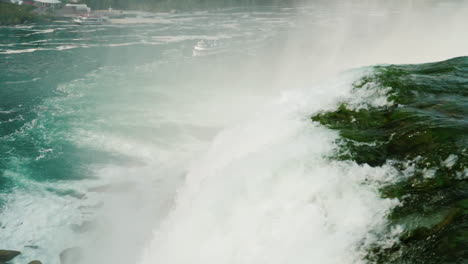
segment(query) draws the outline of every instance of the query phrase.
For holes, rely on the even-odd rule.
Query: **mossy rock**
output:
[[[0,250],[0,262],[6,262],[10,261],[16,257],[17,256],[21,254],[21,252],[20,251],[10,250]]]
[[[407,227],[400,237],[400,243],[391,248],[382,249],[377,246],[369,250],[368,261],[375,263],[418,263],[431,264],[468,262],[467,248],[468,242],[468,177],[467,173],[468,161],[468,65],[468,57],[461,57],[441,62],[415,65],[391,65],[374,67],[373,73],[365,76],[353,84],[353,90],[369,89],[367,84],[375,84],[373,89],[382,89],[391,103],[383,106],[376,106],[369,103],[361,108],[344,100],[335,111],[319,113],[311,117],[312,120],[339,132],[341,137],[337,142],[338,150],[333,158],[341,160],[350,160],[372,166],[393,165],[401,174],[401,180],[391,185],[383,186],[380,191],[383,198],[395,198],[401,200],[401,205],[395,208],[389,215],[389,227],[400,224],[405,218],[417,215],[422,221],[433,215],[444,216],[429,226]]]

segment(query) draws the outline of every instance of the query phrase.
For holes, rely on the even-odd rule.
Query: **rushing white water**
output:
[[[395,180],[395,173],[390,166],[375,168],[331,160],[338,134],[310,121],[310,115],[335,108],[340,100],[351,100],[358,105],[364,102],[382,103],[386,100],[375,93],[351,94],[351,83],[367,70],[351,68],[378,63],[408,63],[441,59],[468,54],[468,38],[465,32],[467,8],[461,1],[423,4],[410,1],[399,1],[394,3],[354,3],[322,4],[306,8],[242,11],[201,12],[171,15],[163,25],[113,26],[105,27],[96,39],[77,38],[67,44],[51,42],[47,49],[60,53],[99,49],[98,53],[109,49],[102,67],[59,85],[57,91],[65,96],[46,99],[39,110],[53,109],[53,116],[67,118],[67,127],[45,132],[48,137],[62,137],[93,154],[96,160],[82,171],[94,177],[75,181],[30,183],[27,177],[11,173],[8,177],[21,179],[29,187],[9,195],[9,204],[2,214],[3,233],[9,240],[0,246],[15,249],[25,247],[23,256],[16,259],[19,264],[36,257],[47,263],[59,263],[58,254],[65,248],[79,246],[84,251],[83,263],[199,264],[365,263],[366,247],[374,243],[394,243],[393,237],[383,235],[386,225],[385,216],[398,201],[382,199],[377,191],[381,185]],[[192,49],[199,39],[218,42],[223,48],[219,54],[192,57]],[[0,51],[13,55],[45,52],[40,48],[28,48]],[[69,226],[83,224],[91,226],[86,232],[74,232]],[[40,128],[47,122],[55,122],[54,117],[40,118],[33,126]],[[100,152],[112,154],[111,161],[101,162]],[[45,149],[38,160],[53,154],[54,150]],[[41,30],[39,36],[61,31]]]
[[[326,93],[315,90],[312,94],[302,93],[287,96],[259,111],[255,116],[224,130],[216,136],[208,152],[189,168],[186,181],[180,190],[174,209],[154,233],[154,240],[147,249],[142,263],[252,263],[309,263],[314,260],[323,263],[362,263],[363,253],[358,247],[377,241],[371,232],[383,227],[384,217],[395,201],[380,199],[375,183],[391,180],[394,171],[384,168],[372,168],[344,162],[332,162],[329,158],[334,149],[333,142],[337,134],[312,124],[308,118],[309,114],[327,107],[333,97],[351,86],[345,82],[346,86],[338,85],[321,87]]]

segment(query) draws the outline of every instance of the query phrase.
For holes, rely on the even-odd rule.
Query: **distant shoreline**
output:
[[[34,6],[26,5],[19,5],[11,3],[6,3],[0,2],[0,26],[10,26],[35,23],[44,22],[50,22],[62,20],[71,20],[79,14],[74,14],[62,12],[61,9],[57,9],[47,14],[41,14],[37,12]],[[107,17],[109,22],[117,24],[127,24],[152,23],[161,22],[161,19],[157,16],[163,13],[160,13],[143,11],[125,10],[94,10],[89,14]],[[167,14],[171,12],[166,12],[164,14]]]
[[[9,26],[45,22],[51,22],[65,20],[71,20],[82,14],[76,11],[71,12],[62,7],[61,8],[39,9],[32,5],[21,5],[10,3],[0,2],[0,26]],[[160,16],[177,13],[181,11],[195,11],[206,10],[206,9],[193,7],[179,8],[160,7],[162,8],[149,7],[145,9],[142,9],[134,6],[126,9],[88,9],[89,14],[93,16],[100,16],[106,18],[106,20],[112,24],[145,24],[160,23],[166,20]],[[224,8],[238,8],[242,6],[234,6],[228,5]],[[218,6],[212,8],[214,11],[220,7]]]

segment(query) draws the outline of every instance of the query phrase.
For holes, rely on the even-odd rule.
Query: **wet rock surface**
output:
[[[17,256],[21,254],[21,252],[20,251],[10,250],[0,250],[0,263],[3,262],[7,262],[11,260]]]
[[[354,93],[368,100],[367,104],[356,105],[352,100],[342,102],[336,111],[318,113],[312,116],[312,120],[340,132],[341,137],[337,142],[338,154],[331,158],[341,160],[351,160],[359,164],[365,164],[373,167],[389,165],[401,174],[398,182],[384,186],[380,191],[383,198],[397,199],[401,202],[388,217],[389,221],[388,232],[397,227],[403,227],[398,242],[391,247],[384,248],[378,245],[369,249],[368,260],[373,263],[447,264],[452,263],[468,263],[468,87],[468,57],[460,57],[445,61],[433,63],[412,65],[391,65],[374,67],[374,71],[353,84]],[[378,96],[386,99],[386,102],[375,103]]]

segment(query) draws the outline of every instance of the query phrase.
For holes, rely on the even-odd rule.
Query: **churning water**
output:
[[[387,217],[401,202],[398,197],[382,197],[381,188],[402,179],[398,170],[389,163],[377,166],[334,158],[340,133],[309,119],[315,114],[335,110],[341,102],[347,101],[358,107],[381,107],[392,103],[384,87],[369,85],[365,91],[355,92],[352,87],[358,79],[375,71],[370,65],[390,63],[421,63],[466,55],[468,51],[468,8],[462,1],[397,1],[393,3],[322,3],[300,8],[243,8],[161,15],[160,23],[144,25],[73,26],[65,23],[0,28],[0,248],[22,250],[14,264],[37,259],[49,264],[59,263],[59,255],[64,249],[80,247],[82,263],[201,264],[368,263],[371,248],[390,248],[397,244],[405,226],[390,225]],[[206,52],[193,50],[201,40],[206,44]]]

